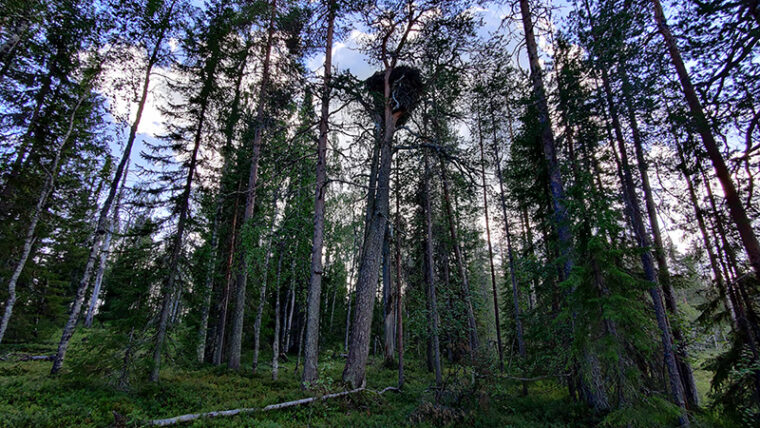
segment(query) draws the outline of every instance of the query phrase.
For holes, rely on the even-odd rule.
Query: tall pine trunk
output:
[[[273,210],[273,214],[270,223],[265,251],[265,258],[259,293],[259,300],[254,325],[254,344],[252,370],[255,375],[257,370],[260,347],[260,335],[263,312],[266,301],[266,296],[268,273],[271,254],[271,249],[275,226],[278,213],[278,205],[279,189],[275,189],[272,202]]]
[[[656,272],[652,255],[649,249],[651,245],[644,224],[639,203],[636,195],[635,188],[620,123],[606,70],[602,69],[602,81],[619,152],[619,174],[622,182],[624,202],[637,244],[641,252],[641,260],[646,280],[651,283],[649,293],[652,300],[657,324],[660,330],[663,349],[663,357],[668,373],[671,396],[675,404],[685,410],[684,391],[680,373],[674,352],[671,332],[657,280]],[[688,425],[689,421],[684,412],[679,417],[681,425]]]
[[[258,180],[258,170],[263,134],[265,106],[267,97],[270,75],[272,48],[274,41],[276,10],[276,0],[272,0],[269,13],[270,17],[267,33],[266,42],[262,48],[264,57],[262,68],[262,74],[259,89],[259,97],[256,116],[256,127],[253,140],[247,189],[246,203],[242,223],[242,229],[250,226],[250,222],[253,216],[256,198],[256,188]],[[240,244],[239,253],[239,269],[237,275],[237,285],[234,311],[232,321],[228,360],[228,368],[239,371],[242,346],[242,338],[248,270],[246,246]]]
[[[442,184],[445,210],[456,261],[462,283],[462,292],[465,304],[468,328],[469,348],[472,361],[474,362],[475,356],[478,351],[479,343],[476,320],[472,303],[471,291],[467,272],[467,268],[459,242],[455,214],[453,209],[445,163],[441,157],[440,163]]]
[[[330,1],[326,4],[328,9],[327,22],[327,37],[325,51],[325,57],[318,146],[317,151],[314,228],[311,257],[311,268],[307,304],[307,314],[304,353],[304,369],[302,379],[303,384],[314,382],[318,377],[319,331],[319,323],[321,284],[323,272],[322,257],[324,238],[325,193],[327,189],[326,162],[326,155],[329,126],[329,114],[333,35],[336,7],[335,1]]]
[[[491,240],[490,224],[489,221],[487,186],[485,168],[485,154],[480,117],[478,117],[478,134],[481,159],[481,175],[483,191],[484,214],[488,251],[490,272],[491,276],[492,293],[495,325],[497,341],[497,348],[499,360],[499,368],[502,372],[504,368],[503,348],[502,344],[500,319],[499,314],[498,295],[496,277],[493,258],[493,250]],[[507,221],[505,212],[505,222]],[[522,336],[521,332],[517,335]]]
[[[435,284],[435,267],[433,255],[433,238],[432,215],[431,193],[430,184],[432,173],[427,149],[423,148],[423,154],[424,172],[422,190],[425,235],[424,248],[424,276],[427,287],[428,309],[429,309],[428,318],[430,336],[432,364],[434,369],[436,385],[437,389],[442,386],[442,376],[440,350],[438,320],[436,287]]]

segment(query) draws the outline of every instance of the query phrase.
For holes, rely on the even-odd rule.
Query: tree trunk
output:
[[[393,229],[389,222],[386,227],[386,236],[383,245],[383,259],[382,272],[383,278],[382,282],[383,312],[383,350],[384,360],[388,365],[392,365],[394,361],[395,347],[395,314],[394,305],[395,299],[391,276],[391,242],[393,239]]]
[[[494,131],[493,151],[497,174],[497,179],[499,183],[500,199],[504,224],[504,228],[507,246],[507,253],[509,264],[510,281],[512,289],[513,301],[513,307],[519,356],[523,360],[526,356],[526,352],[522,322],[520,317],[520,313],[518,289],[516,274],[509,222],[506,204],[506,196],[504,188],[500,157],[495,133]],[[527,384],[524,382],[523,393],[527,394]],[[527,222],[527,209],[524,207],[525,219]],[[530,226],[528,223],[526,226],[530,234]],[[532,242],[532,235],[528,237]],[[531,241],[529,245],[533,246]]]
[[[393,147],[393,139],[397,118],[392,112],[390,101],[391,94],[390,81],[391,67],[386,67],[384,79],[384,97],[385,103],[383,137],[381,142],[376,194],[368,202],[372,202],[372,212],[365,235],[356,289],[353,327],[350,332],[350,340],[349,353],[342,377],[343,381],[352,386],[365,385],[365,376],[370,340],[370,331],[383,242],[389,209],[389,187]]]
[[[442,158],[440,164],[443,189],[444,203],[448,225],[456,260],[462,283],[462,291],[465,302],[468,327],[468,335],[471,359],[474,360],[479,347],[479,341],[476,322],[472,302],[471,291],[467,273],[467,267],[465,263],[459,243],[456,222],[456,218],[453,209],[450,194],[448,178],[446,172],[446,166]]]
[[[606,69],[602,69],[603,84],[611,117],[620,154],[618,167],[622,182],[624,200],[636,241],[641,252],[641,259],[645,275],[645,279],[651,283],[649,290],[658,326],[661,332],[664,362],[667,368],[670,384],[671,395],[675,404],[685,410],[686,406],[680,372],[675,358],[670,328],[660,292],[657,282],[657,278],[651,252],[648,250],[651,246],[644,224],[628,160],[622,132],[615,104],[613,100]],[[681,425],[688,425],[689,421],[685,412],[679,416]]]
[[[164,296],[158,323],[153,354],[153,364],[149,378],[150,382],[158,382],[162,350],[167,330],[171,308],[172,297],[180,290],[176,290],[176,281],[179,274],[179,267],[182,250],[184,234],[189,216],[189,207],[193,181],[195,175],[202,134],[202,130],[207,104],[205,99],[201,106],[201,110],[192,153],[188,167],[187,175],[182,195],[179,200],[180,207],[176,233],[172,245],[172,252],[170,258],[168,277],[165,288],[163,292]]]
[[[270,76],[271,54],[275,29],[276,9],[276,0],[272,0],[269,6],[270,18],[268,28],[267,41],[262,48],[264,57],[262,69],[256,118],[256,127],[253,140],[247,191],[246,203],[242,222],[243,228],[248,227],[254,212],[258,171],[264,124],[264,115]],[[242,334],[245,308],[246,288],[248,269],[246,253],[247,249],[244,245],[240,245],[239,268],[237,275],[237,286],[235,304],[232,322],[232,329],[229,348],[228,368],[239,371],[242,346]]]
[[[487,188],[485,169],[485,155],[482,131],[480,117],[477,118],[478,130],[478,134],[481,159],[481,174],[483,190],[483,195],[485,224],[487,241],[491,279],[493,304],[496,334],[497,340],[497,348],[499,360],[499,368],[503,373],[504,369],[503,347],[502,343],[498,299],[498,295],[496,277],[493,259],[493,250],[491,240],[490,225],[489,221]],[[504,217],[505,223],[507,222],[506,211]],[[522,337],[522,332],[518,332],[518,336]],[[515,291],[515,302],[517,302],[516,297]],[[494,145],[496,144],[496,140],[494,140]],[[511,238],[507,237],[508,241]],[[516,318],[519,318],[519,314]]]
[[[46,172],[46,178],[39,196],[25,236],[24,245],[19,260],[14,269],[8,284],[8,296],[6,301],[2,319],[0,321],[0,343],[2,343],[16,300],[16,286],[19,278],[24,268],[36,239],[36,228],[45,209],[48,199],[54,190],[60,163],[64,149],[73,131],[76,114],[85,97],[80,97],[73,109],[69,119],[68,128],[66,133],[59,144],[55,147],[55,155],[50,167]]]
[[[329,126],[330,82],[331,77],[333,32],[336,8],[335,0],[331,0],[327,4],[328,11],[327,20],[327,38],[326,42],[322,100],[321,101],[321,114],[319,126],[320,131],[317,150],[314,226],[311,259],[311,270],[307,303],[307,315],[305,341],[303,384],[314,382],[318,378],[319,326],[321,283],[323,273],[322,256],[324,236],[325,193],[327,189],[326,164],[326,155]]]
[[[400,193],[399,167],[397,159],[396,166],[396,179],[395,198],[396,206],[395,229],[395,253],[396,259],[395,263],[396,271],[396,300],[395,304],[396,318],[396,346],[398,354],[398,388],[402,390],[404,383],[404,370],[403,331],[402,308],[401,254],[400,203]]]
[[[275,284],[275,324],[273,338],[273,343],[272,347],[273,351],[272,364],[272,379],[277,381],[278,374],[280,350],[279,346],[280,338],[280,314],[281,310],[280,299],[280,278],[283,255],[284,254],[282,242],[279,246],[279,252]]]
[[[654,17],[657,27],[663,38],[679,78],[686,100],[707,153],[711,160],[719,181],[722,187],[731,217],[738,231],[751,265],[757,278],[760,279],[760,244],[737,191],[735,185],[711,130],[701,104],[698,98],[690,77],[681,57],[680,51],[667,23],[659,0],[651,0],[654,11]]]
[[[259,293],[259,299],[254,326],[254,344],[253,355],[252,372],[255,374],[257,370],[260,346],[260,335],[263,312],[266,301],[266,293],[269,265],[271,254],[271,248],[274,235],[274,230],[278,213],[278,207],[277,203],[280,189],[276,189],[273,196],[273,213],[269,229],[267,241],[264,266]]]
[[[648,164],[643,149],[643,145],[637,119],[632,107],[632,101],[629,97],[629,85],[628,76],[622,64],[623,92],[626,103],[626,110],[628,114],[628,120],[631,127],[637,165],[641,179],[641,184],[645,199],[645,204],[654,241],[654,254],[658,269],[658,278],[664,293],[666,308],[673,316],[678,317],[678,310],[676,300],[671,285],[669,269],[665,253],[655,202],[648,175]],[[696,410],[699,406],[699,399],[692,368],[688,360],[688,354],[686,348],[686,340],[677,322],[672,327],[672,331],[676,344],[676,359],[684,388],[685,397],[688,407]]]
[[[111,221],[99,255],[99,266],[95,277],[95,281],[93,289],[85,319],[85,327],[90,328],[93,322],[94,314],[104,275],[114,233],[118,232],[119,226],[120,204],[128,175],[129,167],[129,160],[124,171],[122,183],[117,196]]]
[[[132,148],[142,116],[147,98],[152,68],[157,62],[166,28],[163,28],[154,46],[146,68],[143,80],[142,90],[135,119],[131,126],[129,135],[122,156],[110,185],[109,192],[99,213],[95,236],[91,244],[88,258],[85,264],[82,277],[79,283],[75,297],[70,310],[69,317],[64,327],[54,362],[51,369],[51,374],[55,374],[61,369],[69,343],[75,329],[90,280],[100,244],[100,239],[106,232],[109,211],[116,195],[126,164],[130,157]],[[167,12],[171,14],[171,9]]]
[[[435,374],[436,388],[441,388],[442,384],[442,376],[438,327],[437,297],[436,293],[433,252],[432,210],[430,182],[432,174],[427,149],[423,149],[424,174],[423,179],[423,188],[422,188],[425,236],[424,255],[425,255],[424,266],[424,275],[427,286],[429,328],[431,340],[431,354],[433,366]]]
[[[547,101],[538,54],[534,31],[534,26],[528,0],[519,0],[530,68],[530,75],[533,87],[534,102],[538,111],[538,118],[541,128],[541,134],[542,148],[547,166],[553,213],[553,222],[556,229],[559,242],[559,251],[563,262],[560,281],[568,278],[573,265],[573,261],[570,254],[572,247],[572,238],[570,233],[565,204],[565,195],[563,182],[556,154],[556,150]]]

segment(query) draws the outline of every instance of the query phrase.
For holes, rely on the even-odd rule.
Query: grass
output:
[[[90,375],[66,368],[59,376],[49,377],[50,361],[19,361],[12,357],[0,362],[0,427],[96,427],[115,426],[115,413],[122,415],[125,426],[140,426],[150,420],[194,413],[249,407],[261,408],[267,405],[308,397],[315,393],[300,391],[294,359],[281,364],[278,381],[271,380],[271,355],[262,354],[260,372],[254,375],[250,372],[251,355],[244,355],[243,370],[239,373],[208,365],[181,368],[168,365],[162,370],[160,383],[134,382],[128,391],[116,391],[110,380],[100,375]],[[520,396],[520,384],[507,380],[484,379],[474,389],[467,374],[449,372],[451,394],[442,398],[440,406],[433,406],[434,398],[430,388],[434,380],[419,360],[411,359],[406,366],[406,383],[402,393],[387,392],[381,396],[366,392],[292,408],[237,416],[198,420],[183,426],[208,427],[328,427],[464,426],[471,427],[576,427],[597,425],[601,419],[584,406],[570,401],[565,388],[552,380],[531,383],[529,396]],[[313,388],[321,393],[341,391],[340,377],[344,362],[342,358],[331,358],[332,352],[326,352],[320,362],[320,380]],[[381,359],[371,356],[367,374],[368,388],[377,390],[397,384],[397,371],[383,367]],[[53,343],[18,346],[2,345],[0,355],[18,352],[34,354],[54,353]],[[68,357],[75,361],[81,349],[73,345]]]

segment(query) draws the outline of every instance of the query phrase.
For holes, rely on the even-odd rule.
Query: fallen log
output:
[[[19,356],[19,361],[53,361],[55,356],[56,355],[23,355]]]
[[[307,398],[269,405],[262,408],[245,408],[199,413],[181,415],[176,417],[164,419],[158,419],[147,422],[147,425],[154,426],[167,426],[195,420],[202,418],[208,418],[228,416],[232,416],[257,412],[264,412],[272,410],[276,410],[310,403],[354,394],[363,391],[368,391],[381,395],[385,392],[390,391],[400,392],[397,387],[387,387],[380,391],[371,390],[363,387],[356,389]]]

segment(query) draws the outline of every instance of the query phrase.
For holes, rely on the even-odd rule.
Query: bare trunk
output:
[[[265,106],[267,97],[270,76],[271,54],[275,29],[276,7],[277,0],[273,0],[269,6],[270,19],[266,44],[262,48],[264,56],[256,118],[256,129],[254,135],[248,182],[246,203],[242,222],[243,228],[248,227],[254,212],[259,161],[261,149]],[[245,307],[246,287],[248,272],[247,258],[246,256],[247,248],[241,244],[239,251],[239,270],[237,276],[237,286],[235,304],[232,322],[228,361],[228,368],[239,371],[242,346],[242,335]]]
[[[462,283],[462,291],[467,313],[468,333],[470,352],[473,363],[479,347],[479,341],[476,322],[472,302],[471,291],[468,279],[467,268],[459,243],[456,222],[456,218],[453,209],[450,194],[448,178],[446,172],[446,166],[442,158],[440,164],[443,189],[444,203],[448,225],[456,260],[457,265]]]
[[[237,221],[238,217],[239,196],[235,198],[235,203],[233,209],[232,224],[230,228],[229,245],[226,264],[225,279],[225,283],[218,309],[219,314],[217,322],[214,352],[211,364],[220,365],[222,361],[226,328],[227,315],[232,283],[232,275],[234,256],[236,252]],[[240,183],[237,190],[240,191]]]
[[[651,283],[649,291],[653,304],[656,320],[661,333],[663,349],[663,357],[667,370],[670,383],[671,396],[675,404],[685,410],[684,392],[680,373],[674,352],[670,328],[657,281],[657,277],[652,256],[649,249],[651,245],[644,224],[628,160],[621,127],[608,79],[606,70],[602,69],[603,83],[614,131],[620,154],[619,161],[619,173],[621,177],[623,189],[623,197],[636,241],[641,252],[641,259],[645,275],[645,279]],[[679,420],[682,425],[688,425],[689,421],[685,412],[680,415]]]
[[[287,315],[285,331],[284,335],[285,343],[283,350],[285,353],[290,349],[292,332],[292,325],[295,303],[295,296],[296,292],[295,287],[295,259],[292,259],[291,262],[290,273],[291,271],[290,292],[290,301],[288,313]]]
[[[428,307],[429,311],[428,315],[429,327],[432,350],[431,354],[437,388],[441,388],[442,384],[442,376],[438,327],[437,299],[435,281],[433,250],[432,211],[430,182],[432,174],[427,149],[423,149],[424,174],[423,179],[423,188],[422,188],[425,236],[424,257],[425,255],[424,268],[424,275],[427,286]]]
[[[489,260],[491,279],[493,304],[496,334],[497,340],[497,348],[499,360],[499,367],[500,371],[504,371],[503,345],[502,344],[500,318],[499,314],[498,295],[496,277],[493,256],[493,250],[491,240],[490,225],[489,221],[487,188],[485,169],[485,153],[480,118],[478,118],[478,132],[481,160],[481,174],[483,190],[483,196],[485,223]],[[504,217],[505,223],[507,222],[506,211]],[[520,331],[517,336],[523,336]],[[515,291],[515,302],[517,302],[516,297]],[[497,141],[494,140],[494,146]],[[519,318],[519,314],[516,318]]]
[[[390,246],[393,239],[393,229],[389,222],[386,228],[386,236],[383,245],[383,261],[382,272],[383,278],[382,282],[383,312],[383,351],[384,359],[387,364],[392,365],[394,361],[395,347],[395,308],[394,304],[395,300],[394,291],[392,288],[391,269],[391,253]]]
[[[282,265],[283,253],[284,253],[282,244],[280,245],[279,252],[278,261],[275,284],[275,324],[273,338],[273,343],[272,347],[273,351],[272,364],[272,379],[277,381],[279,367],[280,347],[279,349],[280,335],[280,314],[281,310],[280,299],[280,277]]]
[[[100,256],[99,264],[95,279],[95,283],[93,289],[85,319],[85,327],[90,328],[92,325],[97,302],[101,289],[104,275],[107,263],[107,259],[110,254],[110,249],[114,233],[118,231],[119,227],[120,205],[128,174],[129,168],[129,161],[128,161],[124,172],[121,187],[119,190],[109,228],[100,252]]]
[[[76,114],[84,99],[81,96],[72,110],[69,120],[67,132],[55,149],[55,155],[50,167],[46,172],[46,178],[39,196],[25,236],[24,245],[19,260],[14,269],[8,284],[8,296],[6,301],[2,319],[0,322],[0,343],[2,342],[16,301],[16,289],[17,283],[24,268],[36,239],[36,228],[45,209],[48,199],[54,190],[63,151],[67,143],[71,136],[74,126]]]
[[[403,331],[402,308],[401,254],[401,250],[400,197],[399,165],[397,159],[396,174],[396,181],[395,198],[396,206],[395,229],[396,233],[395,238],[395,252],[396,260],[395,264],[396,270],[396,300],[395,304],[396,318],[396,346],[398,354],[398,388],[402,390],[404,383],[404,370]]]
[[[278,208],[277,203],[278,199],[279,189],[275,189],[272,205],[273,207],[273,215],[270,224],[267,241],[264,266],[261,281],[261,285],[259,291],[259,299],[254,326],[254,344],[253,355],[252,372],[255,374],[257,370],[260,346],[260,335],[263,312],[266,301],[266,294],[269,265],[271,254],[271,249],[275,225],[278,214]]]
[[[327,5],[328,10],[327,23],[327,38],[326,42],[322,100],[321,101],[321,114],[319,127],[320,131],[317,150],[314,228],[311,259],[311,270],[307,303],[307,313],[305,343],[304,368],[302,383],[313,382],[318,378],[319,328],[321,282],[323,273],[322,256],[324,236],[324,219],[326,182],[326,155],[329,126],[329,113],[333,33],[336,5],[334,1],[329,1]]]
[[[388,215],[389,201],[389,187],[393,147],[393,139],[397,117],[392,113],[390,101],[390,84],[389,80],[392,68],[388,67],[385,72],[384,96],[385,102],[383,137],[381,144],[376,193],[368,202],[372,202],[372,212],[366,229],[356,289],[354,317],[349,342],[348,356],[342,377],[343,381],[352,386],[365,385],[365,374],[370,342],[370,331],[383,242]]]
[[[570,233],[565,204],[565,195],[563,182],[557,158],[555,144],[542,75],[534,31],[534,26],[528,0],[519,0],[527,50],[529,59],[534,100],[538,111],[538,117],[541,128],[541,138],[543,151],[548,170],[549,185],[553,212],[553,222],[556,229],[559,241],[559,253],[563,260],[561,280],[568,279],[573,263],[570,252],[572,248],[572,238]]]
[[[508,214],[506,204],[506,196],[504,188],[501,164],[496,136],[494,135],[493,147],[494,153],[494,162],[496,166],[497,178],[499,184],[501,208],[504,221],[504,228],[507,246],[507,253],[509,265],[509,270],[513,299],[513,307],[519,355],[522,360],[526,357],[526,352],[522,322],[520,314],[518,287],[514,259],[514,253],[512,245]],[[530,225],[526,224],[528,235],[527,239],[532,240],[532,235],[530,231]],[[524,209],[525,221],[528,222],[527,213],[527,209]],[[523,383],[524,387],[523,392],[527,394],[527,384]],[[532,242],[528,243],[532,247]]]

